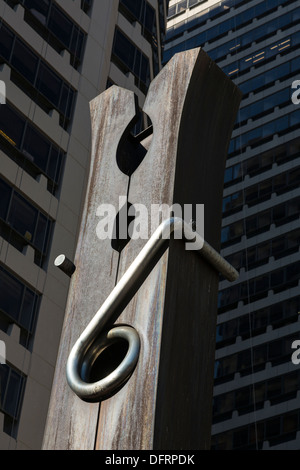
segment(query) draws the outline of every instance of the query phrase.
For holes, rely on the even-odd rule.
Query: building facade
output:
[[[5,355],[5,364],[0,366],[0,449],[41,449],[69,283],[69,279],[53,265],[54,259],[62,253],[72,260],[75,251],[89,168],[90,140],[90,125],[89,102],[113,83],[135,92],[142,108],[149,83],[160,70],[167,8],[165,0],[144,0],[137,2],[118,0],[0,0],[0,63],[1,101],[0,110],[0,334],[1,356]],[[133,132],[138,132],[144,124],[142,118]]]
[[[212,449],[299,449],[300,423],[300,366],[292,358],[294,342],[300,340],[300,287],[299,283],[300,261],[299,245],[300,171],[300,104],[291,99],[300,76],[300,8],[298,0],[226,0],[222,1],[170,0],[164,62],[168,61],[174,53],[200,45],[220,67],[241,89],[243,98],[229,149],[224,185],[222,241],[222,255],[240,271],[240,278],[231,286],[225,279],[220,281],[218,322],[217,329],[213,420],[212,429]]]

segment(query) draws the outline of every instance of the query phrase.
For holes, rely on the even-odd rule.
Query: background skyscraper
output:
[[[300,367],[291,362],[293,340],[300,340],[299,313],[300,308],[299,287],[300,257],[299,249],[300,167],[300,107],[292,103],[292,82],[300,77],[300,8],[297,0],[226,0],[222,1],[170,0],[164,62],[168,61],[175,52],[201,46],[235,82],[244,94],[229,150],[224,186],[222,242],[222,253],[240,272],[240,279],[231,287],[224,279],[220,283],[216,352],[212,449],[299,449],[300,421]]]
[[[166,0],[145,0],[134,2],[127,0],[0,0],[0,79],[6,84],[7,100],[0,108],[0,340],[6,344],[7,365],[0,365],[0,449],[37,449],[41,447],[69,283],[67,277],[53,266],[54,259],[61,253],[72,259],[74,254],[89,167],[90,141],[90,125],[89,102],[113,83],[132,90],[137,94],[141,108],[150,82],[160,69],[166,12]],[[135,132],[143,127],[142,118],[136,127]]]

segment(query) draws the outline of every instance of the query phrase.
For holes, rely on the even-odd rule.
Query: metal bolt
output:
[[[76,269],[76,267],[73,263],[73,262],[69,260],[64,254],[60,255],[55,259],[54,264],[57,267],[63,272],[71,278],[74,273]]]

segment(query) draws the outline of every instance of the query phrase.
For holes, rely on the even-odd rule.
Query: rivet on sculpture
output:
[[[137,117],[137,100],[133,92],[113,86],[90,102],[92,138],[90,170],[86,199],[75,258],[71,264],[71,282],[53,386],[43,449],[167,450],[210,449],[210,440],[218,285],[220,272],[231,282],[239,275],[219,254],[220,246],[223,182],[227,152],[241,96],[240,91],[202,49],[197,48],[174,56],[151,83],[143,109],[153,125],[134,138],[130,132]],[[144,225],[151,228],[148,239],[130,236],[118,237],[125,211],[128,227],[135,227],[138,206],[145,208]],[[112,236],[99,238],[99,208],[109,204],[116,208],[116,216],[110,228]],[[150,218],[152,205],[192,209],[186,217],[171,213],[154,224]],[[204,209],[204,233],[199,233],[195,213],[200,204]],[[193,243],[193,249],[187,249],[186,243]],[[120,197],[125,206],[119,210]]]

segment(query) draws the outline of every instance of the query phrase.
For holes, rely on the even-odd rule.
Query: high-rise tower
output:
[[[300,78],[300,2],[293,0],[226,0],[222,1],[170,0],[164,62],[178,51],[201,46],[235,82],[243,93],[243,100],[229,150],[224,187],[222,242],[222,255],[240,271],[240,279],[232,286],[222,279],[220,283],[216,352],[212,449],[299,449],[300,416],[299,405],[300,366],[291,361],[293,341],[300,339],[299,315],[300,306],[299,287],[300,255],[299,251],[300,165],[300,106],[291,101],[293,82]]]
[[[89,102],[113,83],[134,90],[142,107],[148,86],[161,67],[162,43],[165,28],[166,0],[144,0],[137,2],[126,0],[56,0],[0,0],[0,79],[6,88],[6,103],[0,106],[0,339],[6,350],[6,365],[0,365],[0,449],[37,449],[41,448],[69,283],[67,277],[52,265],[57,255],[64,253],[71,259],[74,255],[89,167],[90,145],[90,123]]]

